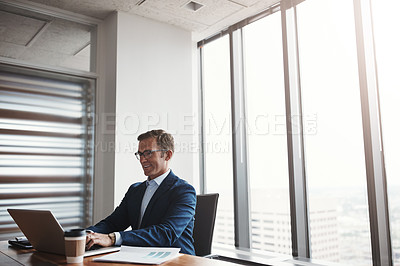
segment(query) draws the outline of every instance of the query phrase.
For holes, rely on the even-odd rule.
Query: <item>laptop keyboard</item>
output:
[[[90,251],[95,250],[102,248],[103,248],[105,247],[96,244],[94,245],[89,249],[86,249],[86,251]]]

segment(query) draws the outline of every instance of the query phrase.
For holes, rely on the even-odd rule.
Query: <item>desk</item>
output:
[[[64,256],[42,252],[38,252],[33,249],[25,250],[9,246],[7,241],[0,241],[0,265],[8,265],[12,266],[29,265],[85,265],[95,266],[118,265],[118,266],[131,265],[144,266],[139,264],[113,263],[97,262],[93,261],[94,258],[104,256],[104,254],[85,258],[83,264],[67,264],[65,256]],[[181,266],[185,265],[196,266],[233,266],[234,264],[222,261],[203,258],[184,254],[176,258],[159,265],[162,266]]]

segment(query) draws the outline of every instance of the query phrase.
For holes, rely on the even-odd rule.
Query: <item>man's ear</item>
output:
[[[172,150],[169,150],[165,152],[165,160],[168,161],[172,158],[173,154]]]

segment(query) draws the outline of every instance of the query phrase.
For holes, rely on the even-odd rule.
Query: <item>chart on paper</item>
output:
[[[161,247],[157,248],[149,247],[140,247],[122,246],[120,251],[112,254],[106,255],[102,257],[94,259],[96,261],[119,262],[131,263],[154,264],[160,264],[176,257],[179,255],[180,248],[167,248]]]

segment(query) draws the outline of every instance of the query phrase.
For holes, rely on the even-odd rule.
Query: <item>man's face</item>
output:
[[[164,152],[160,151],[156,151],[151,154],[150,158],[146,158],[143,156],[140,157],[140,162],[142,166],[144,173],[150,180],[155,178],[165,173],[168,169],[168,162],[171,157],[172,153],[171,151]],[[139,146],[138,151],[142,153],[147,150],[151,151],[152,150],[158,150],[161,148],[157,146],[156,139],[152,138],[148,138],[143,140],[139,142]]]

